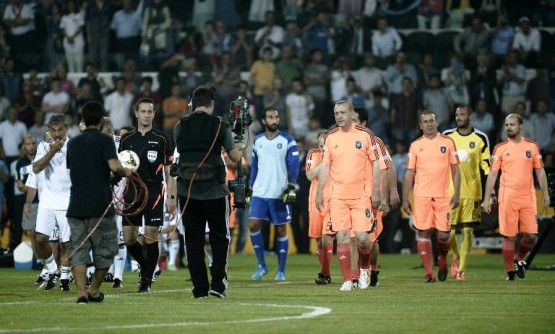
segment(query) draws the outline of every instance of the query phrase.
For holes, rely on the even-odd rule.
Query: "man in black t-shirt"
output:
[[[132,150],[140,157],[140,163],[137,172],[141,179],[147,186],[148,194],[143,194],[140,188],[128,187],[125,194],[125,202],[131,204],[136,197],[138,202],[123,211],[123,229],[124,241],[128,251],[139,264],[141,268],[141,281],[139,292],[146,293],[150,292],[150,287],[159,256],[159,249],[158,245],[159,229],[163,224],[165,210],[172,220],[175,212],[176,202],[175,179],[170,176],[170,166],[172,162],[174,149],[173,144],[165,133],[152,128],[156,112],[152,100],[145,98],[137,101],[134,108],[137,121],[137,129],[122,136],[120,142],[119,151]],[[138,234],[138,227],[143,224],[143,218],[145,223],[144,246],[137,241]],[[140,208],[144,196],[149,196],[145,208]],[[167,186],[167,191],[162,183],[165,179]],[[135,196],[135,191],[139,191],[138,196]]]
[[[77,288],[78,298],[76,303],[100,302],[105,298],[99,288],[114,257],[118,252],[118,233],[114,218],[114,212],[112,208],[112,192],[110,186],[110,170],[118,177],[130,176],[131,171],[123,168],[118,159],[112,138],[100,132],[102,118],[105,112],[103,106],[97,102],[88,102],[83,108],[83,118],[86,128],[82,134],[69,141],[67,152],[67,167],[70,171],[71,185],[69,206],[67,212],[68,221],[71,229],[70,248],[68,253],[72,256],[70,260]],[[92,249],[95,272],[88,293],[86,289],[86,281],[87,264],[90,260],[89,253]],[[88,239],[87,236],[97,224],[98,226]]]

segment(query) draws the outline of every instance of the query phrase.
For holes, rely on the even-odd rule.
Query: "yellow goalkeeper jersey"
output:
[[[460,191],[460,198],[482,200],[482,189],[481,174],[480,169],[485,175],[489,174],[490,168],[490,154],[489,141],[487,135],[479,130],[473,128],[471,132],[467,135],[461,135],[455,128],[444,131],[444,134],[452,138],[455,143],[460,163],[459,166],[461,178]],[[455,191],[452,183],[450,188],[451,194]]]

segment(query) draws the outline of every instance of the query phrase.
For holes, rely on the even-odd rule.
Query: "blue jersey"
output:
[[[255,137],[253,144],[252,165],[249,183],[251,187],[253,197],[276,199],[280,198],[283,191],[286,189],[288,182],[296,183],[299,173],[299,155],[296,142],[293,137],[286,133],[280,131],[278,135],[272,139],[268,139],[264,133]]]

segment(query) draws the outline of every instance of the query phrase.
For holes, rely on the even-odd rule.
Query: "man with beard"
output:
[[[299,172],[299,155],[296,142],[289,134],[278,130],[279,122],[279,112],[273,107],[266,107],[263,111],[261,121],[265,128],[265,132],[255,137],[253,144],[252,163],[249,185],[252,190],[252,198],[249,225],[251,241],[257,257],[258,263],[255,273],[251,276],[251,280],[259,280],[268,273],[268,268],[265,262],[263,238],[261,231],[262,220],[271,222],[276,226],[278,259],[278,268],[275,278],[277,280],[285,280],[285,268],[288,250],[288,240],[286,228],[291,219],[291,209],[289,203],[295,202],[295,191],[297,179]]]
[[[466,279],[465,271],[469,254],[472,248],[473,225],[481,222],[482,178],[489,174],[489,162],[490,158],[489,141],[486,134],[472,127],[471,123],[472,117],[472,111],[470,107],[463,104],[456,109],[455,118],[458,127],[444,131],[444,134],[452,138],[457,148],[461,178],[460,193],[460,206],[451,211],[451,224],[455,227],[451,229],[451,249],[453,253],[453,259],[450,273],[453,278],[462,281]],[[459,250],[456,234],[457,225],[461,228],[462,236],[461,245]]]
[[[494,149],[491,161],[491,170],[487,179],[484,200],[482,205],[486,212],[491,213],[493,201],[493,189],[500,171],[502,172],[499,190],[499,232],[503,236],[502,245],[502,254],[507,272],[506,280],[513,281],[515,277],[524,278],[526,263],[523,259],[529,250],[533,248],[536,239],[538,228],[536,220],[537,211],[533,172],[535,173],[543,193],[543,208],[548,207],[550,203],[550,198],[547,186],[547,180],[539,147],[536,142],[522,136],[523,122],[522,116],[512,113],[505,118],[505,129],[508,139],[497,145]],[[515,255],[515,244],[519,232],[521,236],[518,251]]]

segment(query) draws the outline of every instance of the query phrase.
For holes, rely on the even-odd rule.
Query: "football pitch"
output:
[[[52,291],[36,290],[34,283],[38,271],[17,271],[13,269],[0,269],[0,333],[185,333],[352,333],[376,332],[389,333],[424,333],[433,332],[456,333],[553,333],[555,329],[555,271],[529,270],[525,279],[506,282],[501,254],[479,255],[471,256],[467,281],[459,282],[449,277],[445,282],[424,284],[424,269],[416,268],[420,263],[419,256],[409,255],[381,255],[380,287],[344,292],[338,290],[341,285],[340,271],[334,256],[332,271],[332,285],[316,286],[313,280],[319,269],[315,255],[293,255],[288,258],[286,282],[274,282],[277,256],[266,257],[271,272],[260,281],[249,280],[257,262],[253,255],[230,255],[228,299],[192,299],[187,269],[174,272],[165,271],[153,285],[151,294],[137,294],[137,273],[124,272],[124,289],[113,289],[110,282],[100,288],[107,295],[103,303],[77,305],[75,291],[61,293],[57,287]],[[541,267],[555,264],[555,254],[541,254],[536,257],[534,264]]]

